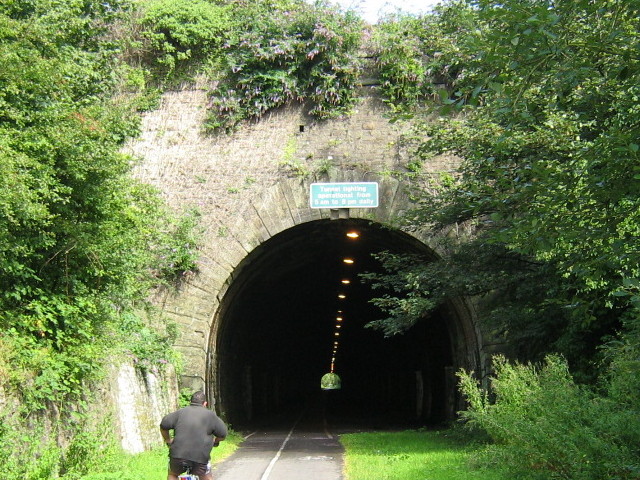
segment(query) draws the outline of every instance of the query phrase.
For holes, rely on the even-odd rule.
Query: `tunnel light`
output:
[[[338,345],[338,341],[335,341],[334,344],[337,348]]]
[[[336,319],[339,323],[340,322],[344,319],[341,317],[336,317]]]
[[[341,334],[339,332],[335,332],[334,334],[335,336],[339,336]]]
[[[339,294],[338,297],[338,298],[343,299],[347,298],[345,297],[347,296],[343,294]]]
[[[359,237],[359,233],[356,231],[351,231],[347,232],[346,236],[350,238],[355,239]]]
[[[341,328],[341,325],[339,324],[337,324],[336,327],[336,328],[340,329],[338,328]]]
[[[349,264],[353,264],[354,262],[354,260],[350,258],[344,258],[343,261],[344,263]]]
[[[340,281],[342,282],[340,283],[347,285],[351,283],[352,282],[348,279],[344,279]]]

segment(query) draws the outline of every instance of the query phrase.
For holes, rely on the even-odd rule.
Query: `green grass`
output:
[[[512,480],[498,470],[478,467],[474,460],[483,448],[482,444],[473,440],[454,429],[437,431],[368,432],[341,435],[340,440],[345,448],[345,479],[351,480]],[[105,462],[105,466],[77,480],[137,480],[141,478],[156,479],[166,479],[168,452],[167,448],[163,447],[139,454],[131,455],[120,453]],[[239,434],[231,433],[228,438],[212,451],[212,464],[220,461],[227,457],[237,449],[243,438]]]
[[[160,447],[150,451],[134,455],[122,453],[109,462],[109,466],[104,467],[104,471],[97,471],[82,477],[78,480],[136,480],[144,478],[147,479],[165,479],[167,474],[168,456],[168,447]],[[211,453],[211,461],[212,465],[222,460],[230,455],[235,451],[242,440],[241,436],[235,433],[231,432],[225,441],[221,442],[219,447],[213,449]]]
[[[368,432],[341,435],[340,439],[345,449],[345,476],[349,480],[508,480],[506,476],[499,471],[475,466],[474,454],[482,449],[482,445],[464,438],[458,433],[448,430],[436,431]]]

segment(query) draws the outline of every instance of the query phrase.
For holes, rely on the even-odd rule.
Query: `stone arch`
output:
[[[396,225],[397,218],[411,205],[403,184],[392,172],[404,171],[411,156],[403,135],[411,126],[401,122],[392,124],[385,118],[386,108],[372,88],[362,88],[360,104],[349,117],[323,122],[309,120],[300,105],[292,105],[277,111],[229,136],[206,136],[201,130],[206,108],[206,89],[195,88],[164,94],[160,108],[144,116],[141,137],[124,150],[142,160],[136,171],[138,177],[158,188],[172,207],[179,211],[194,207],[200,211],[205,234],[198,274],[186,278],[179,290],[159,292],[155,302],[181,327],[176,345],[185,357],[180,386],[191,389],[207,388],[212,397],[220,394],[216,385],[217,341],[230,298],[246,279],[251,257],[273,238],[297,227],[329,221],[332,212],[308,208],[309,185],[313,182],[376,181],[380,186],[380,207],[373,209],[352,209],[349,217],[400,232],[437,255],[439,251],[438,238],[428,231],[403,232]],[[454,366],[471,368],[483,374],[486,369],[486,344],[476,324],[473,303],[467,299],[452,299],[445,308],[452,323]],[[454,169],[456,159],[440,156],[423,166],[424,175],[437,175]]]
[[[236,371],[235,381],[225,380],[224,369],[236,362],[229,350],[220,345],[228,345],[231,350],[241,347],[224,335],[224,329],[234,327],[225,323],[225,318],[233,316],[234,302],[241,301],[244,290],[260,272],[272,272],[274,260],[269,260],[269,256],[276,256],[280,253],[270,253],[270,242],[278,241],[286,245],[305,241],[292,234],[287,237],[287,233],[295,230],[310,231],[314,228],[327,228],[328,222],[336,222],[337,217],[327,210],[311,210],[308,205],[309,182],[296,179],[289,179],[279,183],[261,197],[261,204],[254,203],[248,208],[255,216],[261,226],[255,233],[259,241],[255,248],[242,258],[225,283],[217,298],[217,306],[211,320],[211,331],[207,343],[206,375],[204,379],[210,395],[221,399],[220,407],[226,415],[231,404],[246,402],[253,396],[263,398],[264,394],[252,395],[251,384],[268,384],[276,390],[279,383],[272,377],[268,380],[256,380],[250,370]],[[446,412],[440,415],[449,419],[461,406],[454,387],[454,373],[460,368],[482,371],[481,334],[476,325],[473,303],[461,298],[451,300],[443,307],[440,315],[446,317],[450,322],[446,327],[450,343],[450,361],[447,367],[445,382],[450,396],[446,401]],[[384,205],[375,209],[351,209],[348,218],[361,226],[369,224],[372,230],[383,229],[396,239],[402,238],[402,243],[410,250],[427,254],[438,257],[438,241],[426,232],[405,232],[391,225],[401,212],[411,206],[399,180],[389,177],[378,179]],[[330,181],[362,181],[356,171],[346,177],[338,175]],[[237,387],[235,393],[225,393],[224,381]],[[253,224],[244,216],[236,228]],[[245,404],[242,408],[250,412],[253,407]],[[242,420],[250,420],[250,413]],[[239,235],[240,231],[234,230],[233,235]],[[263,403],[268,404],[271,400],[263,399]]]

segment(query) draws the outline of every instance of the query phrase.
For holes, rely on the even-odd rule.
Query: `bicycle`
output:
[[[185,470],[182,474],[178,475],[178,480],[200,480],[200,476],[191,473],[191,467],[187,465],[182,465],[182,467],[186,469]]]
[[[178,476],[178,478],[180,480],[199,480],[200,478],[200,477],[196,475],[192,475],[191,473],[184,473]]]

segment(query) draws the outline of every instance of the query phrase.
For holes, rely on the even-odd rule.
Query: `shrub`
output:
[[[16,422],[16,418],[7,411],[0,411],[0,441],[5,448],[0,449],[0,460],[3,466],[3,474],[8,478],[19,478],[27,480],[43,480],[57,477],[62,454],[61,450],[52,439],[46,439],[44,424],[36,419],[31,421],[29,425],[21,425]]]
[[[242,7],[238,5],[235,10],[239,25],[235,35],[226,42],[222,77],[217,87],[212,93],[210,105],[211,110],[207,126],[211,130],[232,130],[242,120],[258,118],[268,111],[294,101],[309,101],[311,105],[310,114],[321,119],[334,117],[347,113],[355,102],[355,87],[359,72],[355,53],[359,47],[362,29],[360,20],[351,13],[343,14],[335,9],[319,3],[314,6],[301,2],[261,2]]]
[[[462,413],[462,419],[486,431],[495,442],[493,448],[518,478],[553,478],[577,480],[602,480],[638,478],[637,444],[630,443],[631,437],[637,436],[635,423],[625,425],[621,420],[638,413],[624,408],[612,398],[602,397],[575,383],[569,372],[567,363],[561,356],[549,355],[541,366],[512,364],[500,355],[494,359],[495,374],[489,391],[481,389],[469,374],[460,372],[461,388],[469,403],[469,409]]]
[[[64,2],[32,1],[20,6],[14,1],[0,8],[0,56],[5,60],[0,78],[0,206],[0,330],[4,331],[0,349],[0,370],[8,373],[0,378],[0,387],[21,399],[24,413],[81,400],[85,383],[99,375],[108,348],[118,346],[107,340],[129,313],[142,309],[153,287],[182,279],[194,268],[197,252],[196,215],[187,215],[179,219],[170,214],[156,191],[131,178],[132,159],[120,152],[124,140],[138,133],[139,119],[125,101],[112,99],[118,67],[115,42],[106,40],[106,31],[119,13],[119,2],[104,3],[97,0]],[[157,346],[157,335],[149,334],[140,338]],[[144,352],[155,352],[147,344]]]
[[[139,23],[142,27],[140,47],[147,62],[167,76],[186,70],[190,66],[202,64],[221,47],[228,33],[230,18],[229,7],[217,5],[203,0],[153,0],[145,5]]]
[[[113,462],[117,449],[115,435],[111,426],[113,422],[105,418],[102,425],[93,425],[85,414],[76,412],[74,419],[66,415],[66,420],[57,420],[53,419],[59,412],[54,410],[52,415],[35,415],[25,419],[5,410],[0,412],[0,442],[7,447],[0,449],[0,460],[3,466],[3,475],[8,478],[18,478],[26,480],[48,480],[54,478],[77,479],[90,470],[98,469]]]

